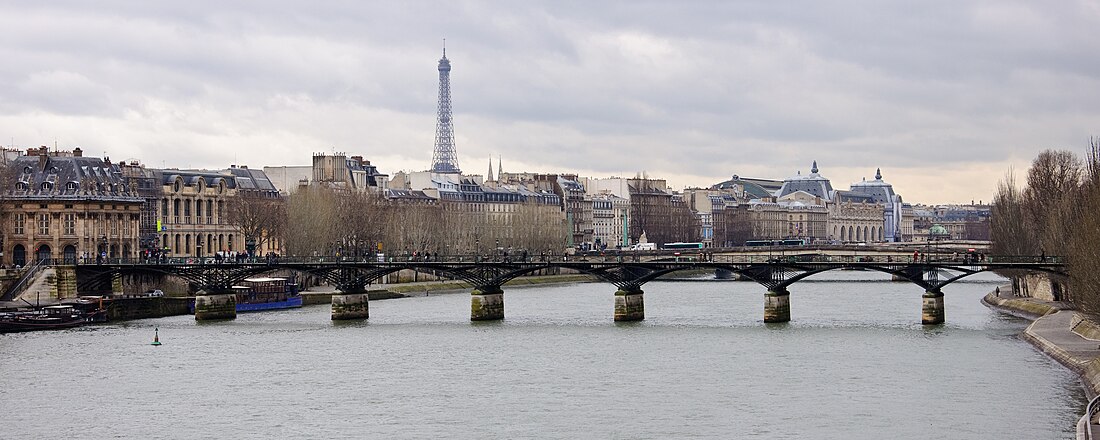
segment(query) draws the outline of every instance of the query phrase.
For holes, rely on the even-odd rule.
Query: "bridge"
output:
[[[989,256],[970,254],[906,255],[728,255],[700,253],[681,255],[673,254],[542,257],[511,259],[500,256],[453,256],[429,259],[407,258],[402,261],[326,257],[314,258],[288,258],[235,262],[201,259],[178,261],[119,261],[76,265],[78,292],[109,291],[112,281],[121,276],[157,274],[176,276],[189,282],[196,289],[196,319],[222,319],[235,317],[235,300],[231,287],[250,277],[279,270],[290,270],[324,279],[342,292],[332,297],[332,319],[363,319],[369,316],[366,290],[369,285],[392,273],[409,270],[467,282],[474,287],[471,293],[471,321],[504,319],[504,284],[515,278],[537,272],[567,270],[590,275],[615,286],[614,321],[636,321],[644,319],[643,284],[670,274],[687,271],[709,271],[722,278],[739,277],[764,286],[764,322],[786,322],[790,320],[790,286],[803,279],[827,271],[849,269],[878,271],[915,284],[923,290],[922,323],[930,325],[945,323],[943,287],[966,277],[989,271],[1010,271],[1018,273],[1045,273],[1058,277],[1065,277],[1066,266],[1061,257],[1015,256]]]

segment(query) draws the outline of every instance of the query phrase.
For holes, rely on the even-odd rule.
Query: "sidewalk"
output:
[[[1100,340],[1087,338],[1075,331],[1075,327],[1094,327],[1089,321],[1082,322],[1075,317],[1077,313],[1071,303],[1046,301],[1033,298],[1014,297],[1009,289],[1002,287],[998,293],[991,293],[983,299],[983,303],[996,310],[1034,320],[1023,333],[1023,338],[1043,352],[1080,376],[1087,395],[1091,400],[1100,394],[1100,355]],[[1086,417],[1082,416],[1077,424],[1077,439],[1087,439]],[[1091,426],[1093,432],[1100,434],[1100,425],[1093,419]]]

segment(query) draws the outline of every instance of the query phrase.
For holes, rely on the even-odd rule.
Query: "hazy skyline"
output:
[[[428,169],[432,156],[441,40],[447,38],[457,150],[463,172],[485,174],[488,156],[502,156],[504,171],[573,172],[592,177],[630,176],[643,171],[676,187],[706,186],[738,176],[781,179],[808,170],[813,159],[837,189],[881,172],[907,201],[923,203],[989,201],[995,184],[1011,166],[1021,175],[1038,151],[1054,147],[1082,153],[1090,135],[1100,135],[1100,44],[1095,37],[1100,8],[1097,1],[1035,2],[754,2],[326,2],[318,4],[277,1],[231,3],[77,2],[1,3],[0,78],[8,85],[0,95],[0,136],[14,146],[81,146],[87,154],[139,160],[150,166],[222,168],[234,163],[252,166],[306,165],[314,152],[361,154],[385,172]]]

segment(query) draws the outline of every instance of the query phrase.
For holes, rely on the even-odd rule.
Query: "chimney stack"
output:
[[[77,147],[73,149],[73,156],[76,157],[82,157],[82,149],[79,147]]]

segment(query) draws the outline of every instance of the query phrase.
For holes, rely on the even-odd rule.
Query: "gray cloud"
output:
[[[504,155],[506,166],[535,171],[576,170],[600,175],[668,175],[674,185],[706,185],[735,174],[783,178],[817,158],[839,174],[828,174],[841,187],[883,166],[909,198],[929,201],[987,199],[1001,168],[1022,167],[1042,148],[1059,147],[1080,151],[1100,115],[1100,45],[1093,33],[1100,11],[1094,2],[922,2],[918,4],[854,1],[834,3],[804,2],[368,2],[55,2],[0,5],[0,80],[9,85],[0,94],[0,136],[24,147],[57,141],[157,165],[199,166],[303,164],[314,150],[364,153],[385,171],[426,168],[431,158],[440,38],[448,38],[459,156],[466,171],[482,172],[487,155]],[[944,176],[973,176],[981,181],[928,183],[941,170]]]

